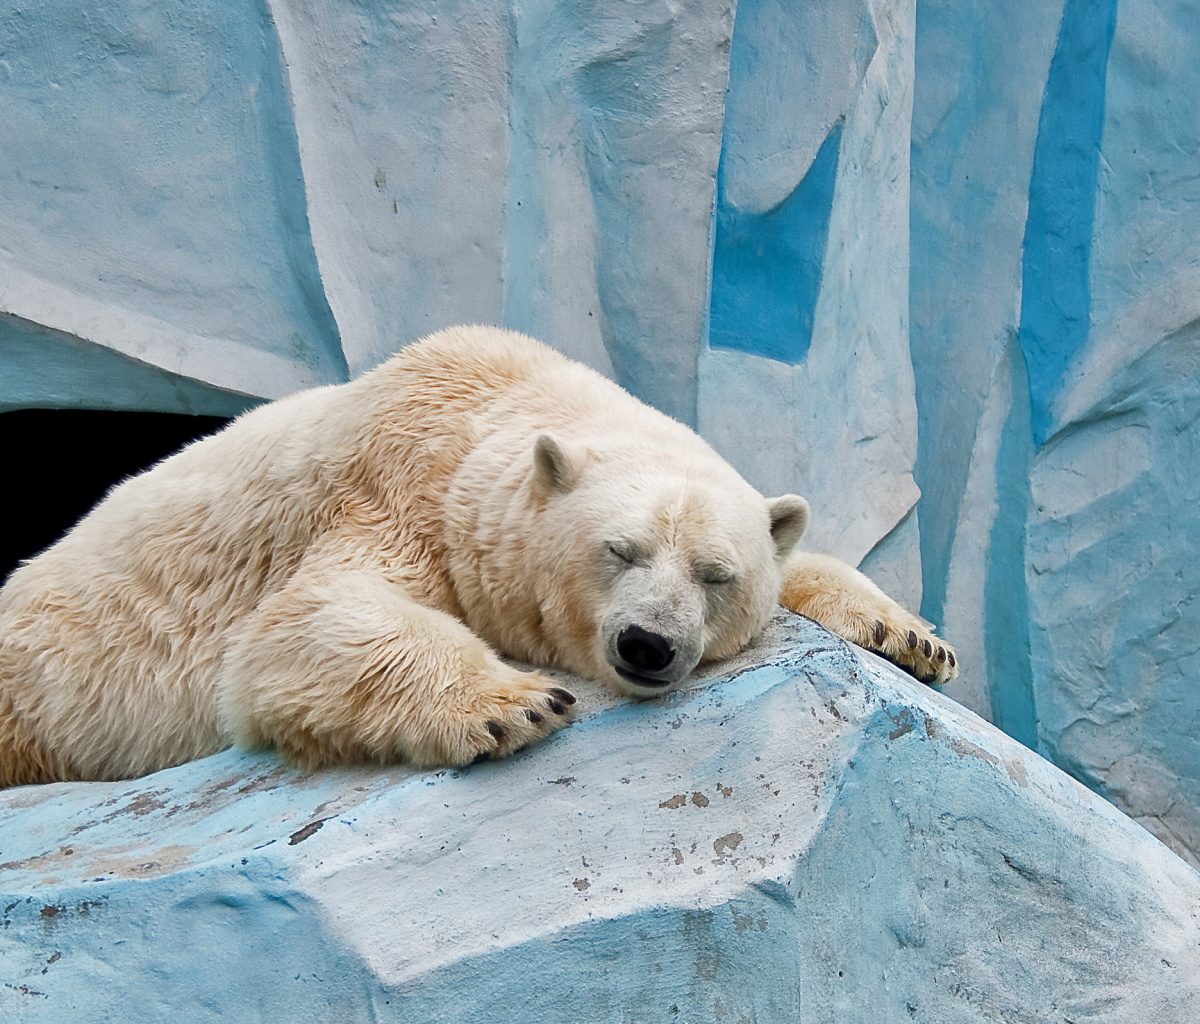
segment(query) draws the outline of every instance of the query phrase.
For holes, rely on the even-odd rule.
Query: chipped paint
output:
[[[951,746],[955,753],[961,757],[972,757],[981,759],[998,766],[1001,762],[999,757],[977,745],[961,738],[952,740]]]

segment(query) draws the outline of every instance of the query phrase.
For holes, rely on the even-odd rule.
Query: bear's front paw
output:
[[[885,658],[927,684],[941,684],[958,675],[957,656],[951,646],[934,636],[932,626],[903,608],[858,570],[831,556],[808,552],[796,552],[785,565],[779,602],[786,608],[809,617],[834,633]]]
[[[935,685],[947,682],[958,674],[956,653],[950,645],[934,635],[931,628],[914,616],[905,614],[901,621],[894,615],[861,624],[862,638],[852,638],[859,645],[880,655],[924,683]]]
[[[568,724],[575,696],[548,677],[535,672],[523,672],[505,667],[497,672],[498,679],[490,680],[464,699],[461,705],[447,709],[448,721],[442,722],[431,740],[433,749],[417,751],[413,759],[424,763],[458,766],[506,756],[540,740],[550,733]]]

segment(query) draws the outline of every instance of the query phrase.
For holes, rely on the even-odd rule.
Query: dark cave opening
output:
[[[162,460],[192,441],[212,433],[229,422],[227,418],[163,413],[89,410],[24,409],[0,414],[0,451],[5,452],[8,508],[0,534],[0,580],[5,579],[18,564],[48,547],[81,519],[113,486]]]

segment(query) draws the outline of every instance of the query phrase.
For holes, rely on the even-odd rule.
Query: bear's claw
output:
[[[919,636],[916,628],[906,628],[906,624],[886,630],[881,640],[878,628],[871,628],[869,636],[847,637],[883,657],[922,682],[935,685],[946,682],[957,675],[957,659],[952,647],[943,641],[935,641],[931,635]],[[927,632],[922,625],[921,633]]]
[[[569,722],[569,705],[576,703],[575,696],[538,673],[517,671],[506,667],[490,678],[486,687],[469,695],[457,710],[458,726],[453,737],[447,737],[439,744],[444,752],[421,755],[413,759],[426,766],[472,764],[484,760],[504,757],[537,742]]]

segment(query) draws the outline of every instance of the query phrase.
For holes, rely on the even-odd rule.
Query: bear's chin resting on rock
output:
[[[679,686],[699,663],[728,657],[749,643],[779,602],[933,683],[956,674],[954,652],[858,572],[833,558],[792,550],[807,524],[808,505],[794,494],[765,500],[691,430],[642,404],[614,384],[527,337],[490,327],[459,327],[429,336],[352,383],[307,391],[261,407],[115,489],[61,541],[15,572],[0,593],[0,784],[133,777],[238,744],[272,746],[300,765],[402,761],[418,766],[456,765],[509,754],[567,723],[574,697],[549,677],[512,668],[501,657],[570,671],[641,698]]]

